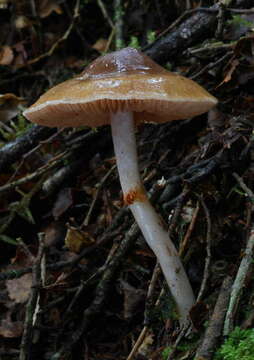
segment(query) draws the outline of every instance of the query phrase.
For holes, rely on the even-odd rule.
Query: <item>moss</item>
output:
[[[253,360],[254,356],[253,354],[254,344],[254,329],[243,330],[238,327],[236,327],[229,337],[220,348],[216,353],[213,360],[239,360],[237,359],[246,360]]]

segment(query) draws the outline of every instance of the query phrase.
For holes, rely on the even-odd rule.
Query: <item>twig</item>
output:
[[[79,263],[85,256],[93,251],[99,246],[104,244],[119,234],[119,230],[116,229],[123,223],[123,219],[128,212],[128,208],[122,208],[117,214],[109,227],[97,241],[96,244],[84,249],[79,255],[77,255],[70,260],[64,261],[59,261],[58,263],[47,265],[46,269],[50,271],[56,271],[66,267],[73,267]],[[15,269],[4,272],[0,272],[0,280],[9,280],[21,277],[21,276],[32,271],[32,267],[28,267],[26,268],[17,270]]]
[[[111,28],[114,29],[114,25],[109,15],[108,14],[107,10],[102,0],[97,0],[97,3],[100,8],[103,15],[108,22]]]
[[[217,61],[213,62],[211,62],[205,66],[199,71],[190,77],[193,80],[197,79],[201,75],[207,71],[211,69],[216,67],[227,59],[233,56],[233,51],[228,51],[224,56],[220,57]]]
[[[253,8],[249,9],[241,9],[227,8],[227,11],[230,11],[232,13],[247,14],[254,14],[254,10]]]
[[[222,284],[218,298],[208,327],[205,333],[204,338],[200,347],[197,351],[195,358],[195,360],[211,360],[220,336],[221,334],[224,319],[230,297],[231,288],[233,280],[231,276],[226,276]]]
[[[104,184],[107,180],[108,178],[116,168],[116,165],[113,165],[111,168],[96,186],[95,185],[96,191],[89,209],[87,214],[81,226],[81,228],[88,225],[90,220],[90,217],[94,208],[96,202],[100,191]]]
[[[248,187],[247,186],[244,182],[242,178],[236,173],[234,171],[233,176],[236,179],[240,186],[242,188],[249,198],[252,204],[254,204],[254,194],[252,190]]]
[[[9,178],[8,183],[12,182],[13,180],[19,172],[19,171],[29,156],[39,150],[44,144],[52,142],[53,139],[57,137],[60,133],[64,131],[64,129],[59,129],[58,131],[51,136],[44,140],[41,140],[38,144],[38,145],[33,148],[29,151],[22,155],[21,161],[19,163],[11,177]],[[32,142],[29,141],[30,145]]]
[[[79,340],[81,336],[87,328],[87,327],[94,315],[100,312],[106,297],[108,295],[109,287],[115,273],[115,271],[119,265],[122,258],[125,255],[136,239],[139,233],[139,229],[135,223],[128,232],[123,240],[122,240],[120,245],[112,260],[108,265],[103,275],[103,276],[96,289],[94,299],[90,306],[83,312],[82,321],[78,329],[74,331],[69,340],[64,346],[64,347],[52,356],[51,360],[56,360],[61,358],[64,354],[68,353],[71,349]]]
[[[177,200],[177,201],[173,214],[170,220],[169,227],[169,236],[171,236],[177,225],[177,222],[180,216],[189,191],[187,187],[186,185]],[[163,201],[167,195],[166,190],[170,190],[169,189],[172,185],[169,184],[165,190],[163,192],[159,200],[159,202],[163,202]]]
[[[197,202],[195,210],[192,216],[191,221],[189,225],[183,240],[180,244],[179,251],[179,255],[182,256],[184,251],[185,251],[186,246],[189,239],[191,235],[195,225],[197,218],[200,207],[199,202]]]
[[[10,183],[8,183],[0,187],[0,193],[5,192],[11,190],[28,182],[34,180],[40,176],[46,173],[50,170],[54,168],[63,161],[64,157],[66,160],[66,154],[68,155],[68,151],[66,151],[56,156],[52,161],[36,170],[36,171]]]
[[[115,21],[115,46],[116,50],[118,50],[124,47],[123,27],[123,16],[124,12],[122,2],[122,0],[114,0],[114,7],[115,17],[114,15]]]
[[[21,194],[22,198],[18,201],[11,203],[8,209],[9,211],[8,219],[0,226],[0,234],[4,233],[5,231],[9,226],[12,222],[16,215],[17,214],[21,214],[31,222],[35,222],[29,209],[31,201],[33,197],[41,188],[42,184],[44,180],[43,176],[33,187],[30,191],[29,193],[24,193],[20,190],[18,188],[14,189],[19,193]]]
[[[215,32],[215,36],[217,39],[221,39],[222,37],[223,32],[225,25],[225,13],[226,9],[224,4],[221,2],[219,2],[219,10],[217,16],[217,28]]]
[[[223,333],[226,337],[233,329],[233,318],[239,303],[244,284],[251,265],[253,262],[254,240],[254,225],[250,231],[249,237],[248,237],[246,246],[236,277],[234,281],[230,298],[229,306],[227,311],[226,316]]]
[[[187,10],[183,13],[172,23],[156,37],[155,42],[156,42],[169,33],[181,23],[184,19],[197,12],[208,12],[217,13],[219,9],[215,8],[216,9],[212,8],[198,7],[198,8]],[[152,45],[153,44],[149,44],[142,49],[145,50],[151,47]]]
[[[37,125],[33,125],[25,134],[10,142],[0,148],[0,170],[10,165],[22,157],[22,155],[29,151],[41,141],[47,138],[55,132],[55,129],[44,127]]]
[[[127,358],[127,360],[132,360],[143,342],[149,329],[148,324],[149,326],[148,314],[150,311],[152,300],[153,295],[158,278],[161,273],[160,267],[158,263],[159,262],[157,262],[154,269],[150,284],[148,288],[146,303],[146,307],[144,317],[144,326],[137,339],[130,353]]]
[[[209,8],[199,8],[188,11],[181,16],[174,29],[170,27],[168,35],[161,37],[151,44],[145,48],[145,52],[156,61],[160,63],[174,58],[178,53],[195,44],[200,40],[205,32],[211,32],[215,30],[216,22],[216,17],[218,10],[218,5],[216,4]],[[183,18],[187,17],[187,19]]]
[[[146,336],[148,330],[148,326],[144,326],[140,334],[131,351],[127,358],[127,360],[132,360],[134,357],[136,353],[142,344]]]
[[[30,358],[30,351],[32,343],[33,334],[35,321],[36,321],[36,308],[38,303],[39,297],[40,288],[42,283],[42,277],[41,266],[43,258],[44,250],[44,234],[40,233],[39,236],[39,247],[37,256],[34,264],[32,273],[33,277],[31,291],[29,299],[26,308],[26,313],[25,318],[24,329],[20,347],[20,351],[19,360],[26,360]]]
[[[32,64],[36,63],[41,60],[52,55],[56,49],[61,43],[67,39],[71,32],[74,26],[76,20],[79,16],[80,0],[77,0],[75,6],[74,10],[73,19],[69,26],[61,38],[58,39],[51,47],[48,51],[35,58],[28,61],[24,64],[19,66],[19,68],[22,68]]]
[[[211,260],[211,234],[212,226],[209,211],[202,197],[200,197],[200,201],[202,206],[205,213],[206,220],[207,224],[206,245],[206,249],[207,255],[206,254],[204,273],[198,296],[197,297],[197,303],[202,298],[209,276],[209,271]]]
[[[64,330],[64,326],[66,321],[71,313],[74,306],[83,291],[94,281],[106,270],[109,263],[111,262],[114,255],[117,247],[119,246],[115,243],[112,247],[108,255],[106,260],[102,266],[93,274],[85,281],[81,281],[83,282],[78,286],[77,290],[70,303],[66,311],[63,316],[63,325],[62,330]],[[62,332],[61,331],[57,338],[61,338],[62,334]]]
[[[49,196],[67,179],[73,177],[76,172],[84,165],[84,158],[80,158],[82,159],[75,160],[65,164],[50,175],[45,181],[42,186],[42,189],[44,196],[48,197]]]

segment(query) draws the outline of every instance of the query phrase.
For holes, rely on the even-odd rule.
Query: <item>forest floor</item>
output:
[[[1,257],[0,288],[0,358],[4,360],[81,359],[89,360],[132,359],[160,359],[219,360],[254,359],[254,306],[253,258],[254,236],[253,216],[254,196],[253,184],[254,64],[254,17],[253,2],[245,0],[197,1],[162,0],[158,1],[60,0],[0,0],[0,249]],[[180,329],[177,312],[155,256],[146,244],[123,200],[116,168],[110,129],[107,125],[99,129],[77,128],[55,129],[32,124],[21,114],[48,89],[79,73],[98,56],[125,46],[136,47],[166,68],[196,81],[218,99],[218,106],[206,114],[190,119],[160,124],[143,124],[138,128],[137,139],[140,169],[145,186],[157,210],[164,219],[170,236],[178,249],[198,301],[190,312],[191,325]]]

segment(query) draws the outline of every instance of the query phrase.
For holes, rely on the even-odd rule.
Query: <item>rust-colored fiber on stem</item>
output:
[[[127,205],[131,205],[135,202],[143,202],[147,201],[147,197],[145,192],[143,188],[144,187],[137,187],[130,190],[127,194],[124,194],[124,204]]]

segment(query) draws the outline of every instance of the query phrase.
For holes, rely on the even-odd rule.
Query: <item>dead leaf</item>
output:
[[[147,357],[151,350],[151,346],[153,345],[154,341],[153,337],[155,336],[151,333],[148,333],[145,337],[141,345],[138,350],[138,353],[146,358],[148,358]]]
[[[99,39],[93,44],[92,48],[96,50],[101,53],[106,51],[108,44],[108,40],[104,39],[105,38],[101,38]]]
[[[0,65],[10,65],[12,62],[14,58],[14,54],[12,48],[9,46],[2,46],[0,49]]]
[[[5,122],[9,121],[11,119],[19,113],[21,109],[20,110],[20,105],[26,102],[25,101],[24,99],[15,95],[11,93],[7,93],[5,94],[0,94],[0,121]]]
[[[28,27],[32,26],[33,23],[25,16],[23,15],[19,15],[15,20],[15,25],[16,29],[20,30],[25,28]]]
[[[17,303],[22,303],[26,302],[30,294],[30,290],[32,285],[32,274],[28,273],[16,279],[6,281],[6,285],[10,299],[16,302]]]
[[[139,310],[140,312],[140,304],[144,301],[145,295],[145,291],[142,289],[137,289],[125,281],[121,279],[121,287],[123,291],[124,297],[124,317],[125,319],[129,319],[133,317]]]
[[[65,244],[67,248],[71,251],[75,253],[79,253],[80,252],[82,248],[92,245],[95,241],[90,235],[89,233],[85,232],[73,227],[69,226],[67,232],[65,239]]]
[[[17,68],[25,64],[26,64],[28,56],[24,45],[21,40],[21,42],[16,43],[13,47],[15,51],[16,56],[15,57],[13,66],[16,68]]]
[[[61,5],[58,5],[56,1],[52,0],[42,0],[44,1],[40,1],[39,10],[38,12],[40,17],[43,18],[45,18],[49,16],[52,12],[56,12],[59,16],[60,15],[62,14],[62,10],[60,6]]]

